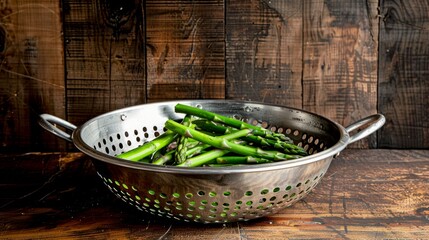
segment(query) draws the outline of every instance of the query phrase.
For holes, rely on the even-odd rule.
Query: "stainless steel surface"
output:
[[[385,122],[385,118],[383,115],[379,114],[375,114],[367,117],[356,122],[346,127],[346,131],[348,132],[351,137],[349,143],[352,143],[357,141],[365,137],[374,132],[383,126]],[[354,134],[351,133],[356,130],[360,130],[360,131]]]
[[[71,131],[73,131],[77,128],[75,125],[55,116],[48,114],[41,114],[40,117],[39,121],[39,125],[43,127],[44,129],[61,138],[70,142],[72,142],[72,139],[71,134],[67,133],[66,131],[61,129],[56,126],[62,126],[62,127]]]
[[[166,119],[180,119],[184,116],[174,112],[174,107],[179,101],[147,104],[121,109],[101,115],[88,121],[74,130],[71,138],[77,148],[93,158],[98,174],[109,189],[122,200],[140,210],[163,217],[181,220],[207,223],[239,221],[248,220],[275,213],[293,204],[307,195],[319,182],[329,167],[332,158],[352,142],[367,136],[382,126],[385,118],[378,114],[352,124],[347,130],[340,125],[322,116],[296,109],[273,105],[227,100],[197,100],[179,102],[203,108],[224,115],[240,119],[253,124],[257,124],[277,132],[283,132],[297,144],[305,148],[311,155],[300,159],[275,163],[243,166],[212,168],[207,167],[191,168],[168,166],[159,166],[122,160],[115,157],[119,153],[132,149],[154,138],[165,131],[163,127]],[[349,133],[365,125],[370,125],[351,137]]]

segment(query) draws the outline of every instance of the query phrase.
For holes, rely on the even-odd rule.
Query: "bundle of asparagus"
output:
[[[291,139],[281,133],[277,133],[270,130],[212,112],[198,108],[182,104],[178,104],[174,107],[176,112],[186,114],[181,123],[173,120],[166,120],[165,125],[167,131],[151,141],[124,153],[117,155],[118,158],[134,161],[146,162],[158,165],[174,165],[184,167],[213,166],[219,166],[243,164],[266,163],[300,158],[307,155],[306,151],[302,148],[294,144]]]

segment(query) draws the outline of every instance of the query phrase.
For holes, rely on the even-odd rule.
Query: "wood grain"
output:
[[[279,104],[308,110],[330,118],[345,126],[377,112],[386,115],[387,123],[379,132],[351,145],[352,148],[429,148],[429,114],[428,51],[429,7],[427,1],[378,0],[307,0],[303,1],[281,0],[208,0],[204,1],[132,0],[117,1],[109,0],[84,1],[80,0],[40,1],[19,0],[0,2],[0,151],[31,151],[66,150],[68,145],[62,140],[50,135],[37,124],[39,113],[49,113],[79,125],[91,118],[112,110],[142,103],[178,99],[238,99]]]
[[[99,179],[89,163],[89,159],[80,153],[32,153],[17,155],[0,155],[0,199],[3,204],[0,208],[0,238],[5,239],[170,239],[409,239],[426,239],[429,234],[429,193],[427,187],[429,183],[429,150],[370,150],[348,149],[335,158],[320,184],[304,199],[275,215],[247,222],[206,225],[177,222],[159,218],[137,212],[110,193]],[[21,178],[26,171],[29,182]],[[15,175],[3,169],[10,169],[19,174]]]
[[[227,75],[226,98],[266,102],[301,108],[302,104],[302,87],[301,83],[302,63],[302,1],[286,1],[282,0],[262,1],[257,0],[245,1],[241,0],[237,1],[226,1],[226,60]]]
[[[187,1],[147,0],[145,6],[146,16],[147,58],[148,72],[147,81],[148,101],[155,101],[172,99],[225,98],[224,34],[224,8],[223,1],[212,0],[202,1]]]
[[[64,103],[65,99],[64,90],[64,67],[61,31],[60,4],[56,1],[44,0],[36,2],[22,0],[24,1],[5,1],[0,4],[0,117],[0,149],[7,151],[16,151],[23,148],[35,150],[64,149],[64,141],[59,141],[51,136],[43,135],[42,130],[37,124],[39,114],[46,112],[61,117],[65,115]]]
[[[377,64],[378,28],[377,7],[378,1],[351,0],[349,1],[304,1],[304,18],[303,62],[304,66],[303,79],[303,108],[307,110],[321,114],[334,120],[345,126],[369,115],[377,112]],[[353,146],[355,147],[376,147],[376,139],[372,136]]]
[[[386,126],[380,132],[380,146],[396,148],[428,148],[429,144],[429,93],[429,47],[428,43],[429,31],[429,3],[425,1],[390,1],[382,1],[381,9],[380,48],[379,90],[380,94],[378,108],[388,119]]]
[[[118,2],[106,0],[101,0],[89,2],[74,0],[63,0],[64,16],[64,29],[66,66],[67,74],[66,78],[67,110],[68,120],[77,125],[81,124],[90,118],[111,110],[146,102],[145,53],[144,21],[142,1],[128,1]]]

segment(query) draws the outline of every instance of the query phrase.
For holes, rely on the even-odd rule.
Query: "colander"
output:
[[[279,212],[303,198],[319,183],[326,172],[333,158],[349,144],[365,137],[379,129],[385,122],[384,115],[376,114],[360,120],[345,128],[337,123],[317,114],[289,107],[252,102],[228,100],[185,100],[143,104],[117,110],[95,117],[78,127],[60,118],[47,114],[42,114],[39,122],[42,127],[61,138],[71,142],[81,151],[90,156],[98,175],[110,191],[125,202],[142,211],[162,217],[188,222],[219,223],[250,220]],[[174,112],[174,106],[179,102],[225,115],[287,135],[298,145],[303,147],[310,155],[299,159],[272,163],[239,166],[186,168],[173,166],[160,166],[144,163],[133,162],[116,158],[116,154],[135,148],[165,132],[164,124],[167,119],[182,119],[183,115]]]

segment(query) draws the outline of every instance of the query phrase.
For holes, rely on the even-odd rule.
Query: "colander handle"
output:
[[[57,127],[57,125],[64,128],[72,131],[76,129],[77,127],[71,123],[58,117],[48,114],[42,114],[38,117],[40,117],[39,121],[39,125],[44,128],[44,129],[61,138],[70,142],[72,142],[72,136],[68,133],[61,129]]]
[[[381,114],[375,114],[370,116],[369,116],[358,121],[346,127],[345,130],[349,133],[350,137],[350,139],[349,143],[352,143],[357,141],[371,134],[376,131],[384,125],[385,121],[385,117]],[[353,134],[352,132],[359,129],[364,126],[366,126],[365,127],[356,133]]]

